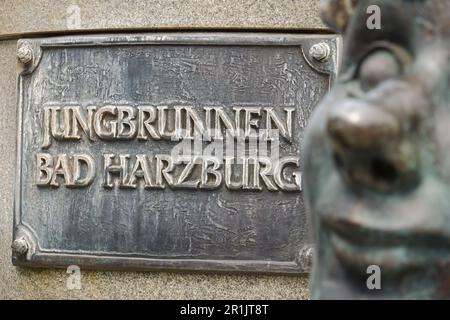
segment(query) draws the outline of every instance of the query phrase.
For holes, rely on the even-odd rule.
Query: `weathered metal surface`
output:
[[[13,256],[15,265],[63,267],[73,264],[86,268],[175,269],[304,273],[309,265],[310,255],[307,217],[302,199],[301,184],[302,165],[298,162],[304,127],[314,106],[327,91],[335,74],[339,41],[336,36],[269,34],[171,34],[167,33],[54,38],[19,40],[18,57],[23,67],[19,80],[19,125]],[[248,135],[269,127],[280,129],[279,151],[281,160],[272,164],[276,171],[264,179],[254,165],[228,166],[232,182],[227,181],[227,164],[201,155],[196,163],[174,161],[173,149],[183,141],[171,127],[182,129],[191,126],[187,136],[216,126],[217,121],[237,134],[241,127],[248,156],[252,149]],[[331,50],[326,60],[309,57],[312,45],[324,42]],[[210,141],[203,141],[203,150],[214,141],[222,141],[215,135]]]

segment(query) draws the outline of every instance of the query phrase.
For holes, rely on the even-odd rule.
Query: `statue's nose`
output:
[[[366,103],[355,100],[347,100],[330,111],[327,126],[328,134],[333,143],[338,147],[350,150],[358,150],[371,149],[386,146],[399,138],[400,131],[399,124],[394,115]]]
[[[410,184],[416,177],[415,147],[413,143],[404,139],[401,130],[400,122],[395,115],[381,108],[364,101],[348,99],[330,109],[327,122],[327,134],[332,147],[335,164],[348,182],[356,186],[363,186],[380,191],[388,191],[398,187]]]

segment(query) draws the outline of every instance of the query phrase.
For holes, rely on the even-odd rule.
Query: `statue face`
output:
[[[450,298],[450,22],[450,2],[438,0],[361,0],[356,3],[345,30],[343,60],[338,81],[316,110],[311,119],[304,146],[305,178],[305,191],[315,224],[316,254],[312,279],[312,298]],[[367,25],[367,7],[374,4],[380,8],[381,30],[368,30]],[[371,264],[380,267],[381,290],[370,290],[367,286]]]

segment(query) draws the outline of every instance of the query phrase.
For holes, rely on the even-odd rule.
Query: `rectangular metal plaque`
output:
[[[13,254],[13,263],[17,265],[52,267],[78,266],[82,268],[215,270],[224,271],[299,273],[307,271],[309,263],[300,255],[309,245],[307,216],[302,198],[300,148],[304,129],[313,108],[327,91],[335,75],[339,39],[333,35],[268,34],[260,33],[159,33],[150,34],[83,36],[19,40],[18,52],[23,68],[18,81],[19,122]],[[315,50],[310,48],[319,42],[322,47]]]

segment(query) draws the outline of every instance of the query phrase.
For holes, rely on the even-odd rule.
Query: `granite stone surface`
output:
[[[14,0],[2,0],[0,7],[0,38],[11,37],[17,37],[24,33],[65,31],[70,30],[78,31],[95,30],[154,29],[263,29],[320,30],[326,28],[319,19],[318,8],[319,0],[175,0],[130,1],[118,0],[99,1],[81,0],[46,0],[36,1]]]

